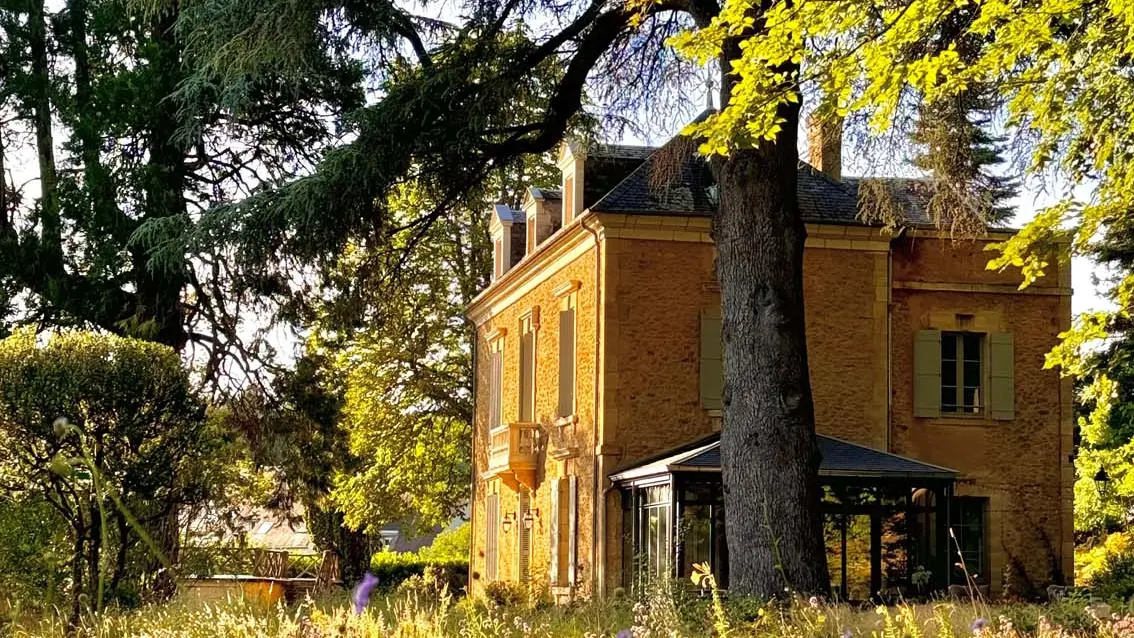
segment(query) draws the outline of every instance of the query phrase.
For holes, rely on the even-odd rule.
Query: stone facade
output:
[[[994,595],[1011,588],[1037,587],[1072,576],[1071,387],[1053,371],[1043,369],[1043,357],[1070,322],[1069,271],[1062,266],[1028,289],[1018,292],[1019,273],[987,271],[986,241],[955,242],[929,231],[911,231],[896,238],[859,225],[809,225],[805,265],[807,339],[818,432],[960,471],[957,493],[989,497],[987,533],[990,583]],[[498,490],[501,513],[516,512],[516,492],[497,478],[487,478],[490,372],[486,365],[494,338],[503,340],[503,421],[515,420],[518,413],[518,328],[522,316],[538,306],[536,399],[540,438],[532,508],[538,511],[532,528],[530,580],[536,587],[549,585],[551,478],[574,475],[577,479],[576,587],[555,589],[563,596],[602,594],[622,584],[622,503],[606,477],[615,471],[715,431],[720,414],[703,408],[699,389],[700,316],[720,307],[708,218],[622,215],[585,211],[474,300],[469,313],[477,327],[476,416],[474,440],[472,587],[485,586],[485,494]],[[913,417],[913,349],[916,330],[962,328],[1015,335],[1015,419],[1007,421],[965,416],[928,419]],[[557,292],[568,282],[577,282],[577,419],[562,425],[556,414],[558,362]],[[518,575],[517,525],[499,534],[499,580],[515,580]]]

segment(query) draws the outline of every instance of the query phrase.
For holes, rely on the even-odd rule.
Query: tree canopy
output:
[[[147,536],[159,538],[159,531],[180,506],[206,501],[218,484],[211,454],[224,440],[204,424],[204,404],[196,397],[178,355],[168,347],[136,340],[77,332],[64,332],[40,341],[33,332],[22,330],[0,342],[0,488],[11,497],[44,499],[69,526],[72,615],[78,612],[80,596],[85,594],[93,607],[101,607],[104,594],[117,593],[118,587],[129,588],[137,595],[144,580],[155,576],[138,567],[161,562],[144,559],[155,549],[144,542]]]

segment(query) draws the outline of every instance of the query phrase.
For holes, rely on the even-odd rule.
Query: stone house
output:
[[[660,148],[564,144],[560,153],[561,183],[554,188],[531,187],[521,210],[496,205],[489,223],[494,244],[494,280],[467,310],[476,327],[471,580],[474,591],[493,581],[527,582],[563,598],[607,594],[647,574],[686,577],[693,563],[708,562],[727,586],[727,557],[718,446],[721,403],[720,297],[710,230],[716,192],[707,165],[679,138]],[[813,134],[810,163],[800,163],[798,194],[808,233],[805,252],[806,320],[816,422],[823,454],[824,516],[833,591],[847,600],[938,589],[971,578],[994,595],[1035,591],[1072,577],[1072,386],[1044,366],[1044,357],[1070,323],[1070,271],[1061,263],[1028,289],[1019,290],[1019,273],[987,271],[987,245],[1010,235],[995,229],[979,240],[955,241],[934,228],[919,204],[918,181],[889,180],[906,218],[901,232],[889,233],[858,220],[857,179],[841,179],[839,141]]]

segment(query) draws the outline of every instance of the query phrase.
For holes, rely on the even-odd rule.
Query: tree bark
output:
[[[806,232],[800,215],[796,190],[798,159],[796,147],[799,103],[780,107],[783,129],[775,143],[766,142],[712,162],[720,195],[712,232],[718,252],[717,274],[721,287],[725,374],[722,467],[729,552],[729,587],[732,592],[768,598],[785,597],[787,591],[828,595],[830,586],[823,539],[818,472],[820,457],[816,438],[805,336],[803,288],[803,257]],[[721,98],[726,100],[732,87],[725,81]]]
[[[85,526],[72,521],[72,527],[75,534],[74,538],[71,571],[71,587],[70,592],[71,608],[67,624],[71,627],[77,627],[81,616],[81,597],[83,593],[84,557]]]
[[[152,42],[147,58],[158,84],[151,89],[155,102],[148,107],[152,116],[149,120],[147,146],[149,158],[144,187],[145,193],[146,219],[187,216],[185,196],[186,177],[185,150],[177,141],[179,122],[177,101],[169,98],[176,90],[183,74],[181,66],[181,46],[174,31],[178,13],[172,9],[158,12],[151,25]],[[186,283],[186,274],[180,270],[156,269],[150,267],[150,246],[137,242],[131,249],[138,303],[137,320],[144,325],[143,335],[148,339],[171,347],[180,353],[188,341],[181,295]]]

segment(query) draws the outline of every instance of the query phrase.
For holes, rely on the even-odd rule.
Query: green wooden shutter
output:
[[[518,493],[517,523],[518,533],[518,561],[519,581],[527,583],[530,579],[531,538],[533,529],[528,528],[526,519],[530,510],[530,493],[527,488],[522,488]]]
[[[490,390],[491,394],[490,403],[490,421],[489,425],[490,429],[499,427],[502,423],[502,353],[498,351],[492,353],[492,364]]]
[[[571,475],[568,480],[569,526],[567,565],[567,580],[569,585],[577,585],[576,565],[577,561],[577,538],[578,520],[577,511],[578,507],[577,488],[577,476]]]
[[[486,498],[486,517],[487,521],[485,551],[485,579],[490,582],[497,580],[498,538],[498,531],[500,526],[499,513],[499,495],[490,493]]]
[[[989,408],[989,414],[992,419],[1003,420],[1009,420],[1015,418],[1014,409],[1015,404],[1014,387],[1014,339],[1012,333],[993,333],[988,335],[989,339],[989,387],[987,400]]]
[[[701,318],[700,387],[702,407],[709,410],[720,410],[724,407],[722,400],[724,379],[723,360],[722,325],[719,310],[703,311]]]
[[[520,341],[520,392],[519,421],[524,422],[530,422],[534,421],[533,406],[534,382],[533,360],[534,334],[529,331],[522,334]]]
[[[567,309],[560,312],[559,349],[559,416],[569,416],[574,414],[575,408],[575,309]]]
[[[941,330],[919,330],[915,336],[914,363],[914,416],[919,417],[936,417],[940,415],[941,399]]]
[[[550,547],[549,556],[550,560],[549,571],[551,585],[559,585],[561,581],[560,576],[560,557],[559,528],[560,508],[563,479],[556,478],[551,481],[550,490]]]

